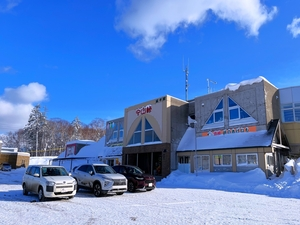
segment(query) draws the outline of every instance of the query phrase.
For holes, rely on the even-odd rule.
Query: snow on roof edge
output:
[[[270,82],[264,77],[263,76],[259,76],[259,77],[247,80],[242,81],[239,83],[230,83],[225,86],[224,90],[229,89],[227,90],[233,91],[237,90],[241,86],[247,85],[251,85],[255,83],[259,83],[263,81],[265,81],[277,89],[278,89],[277,87]]]

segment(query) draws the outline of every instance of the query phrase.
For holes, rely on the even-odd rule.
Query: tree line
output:
[[[18,148],[18,152],[29,152],[31,156],[56,156],[65,150],[65,146],[68,141],[77,140],[92,140],[97,141],[105,135],[105,120],[98,118],[94,119],[90,124],[83,124],[77,116],[71,123],[65,120],[57,118],[53,119],[47,119],[46,110],[44,107],[43,111],[38,103],[32,110],[29,116],[28,122],[23,129],[13,132],[9,132],[5,135],[0,135],[0,139],[3,143],[3,146],[13,148]]]

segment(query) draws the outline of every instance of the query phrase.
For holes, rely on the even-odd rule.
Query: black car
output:
[[[143,173],[143,172],[140,168],[136,166],[126,165],[116,165],[118,166],[113,166],[113,169],[118,173],[122,174],[126,177],[128,181],[127,186],[128,184],[128,188],[127,188],[129,192],[133,192],[137,190],[143,190],[150,191],[156,188],[156,181],[154,176],[147,174]]]

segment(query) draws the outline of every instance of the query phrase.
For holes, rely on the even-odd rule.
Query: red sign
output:
[[[236,133],[251,132],[255,132],[256,130],[256,126],[250,126],[248,127],[243,127],[233,128],[221,130],[216,130],[207,132],[203,132],[202,135],[203,136],[214,136],[219,135],[232,134]]]
[[[150,105],[146,105],[148,106],[144,106],[138,109],[136,109],[136,113],[138,117],[139,116],[147,113],[151,113],[152,109],[152,106]]]

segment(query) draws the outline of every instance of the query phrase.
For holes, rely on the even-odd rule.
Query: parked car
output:
[[[118,195],[122,195],[123,193],[127,191],[127,180],[125,176],[116,173],[112,167],[106,164],[84,164],[79,166],[73,170],[72,176],[75,178],[78,184],[78,188],[77,192],[80,188],[91,189],[96,197],[104,196],[108,193],[114,193]]]
[[[3,164],[2,162],[1,170],[4,171],[11,171],[11,165],[8,163],[4,162]]]
[[[128,182],[128,190],[129,192],[133,192],[137,190],[143,190],[150,191],[156,188],[156,180],[154,176],[147,174],[144,173],[140,168],[136,166],[126,165],[116,165],[118,166],[113,166],[113,169],[118,173],[122,174],[127,178]]]
[[[61,198],[68,197],[69,199],[74,197],[76,193],[77,189],[77,184],[76,180],[72,177],[70,175],[63,166],[43,165],[29,165],[23,177],[22,188],[23,186],[23,194],[27,196],[29,192],[39,195],[38,196],[39,201],[43,201],[47,198]]]

